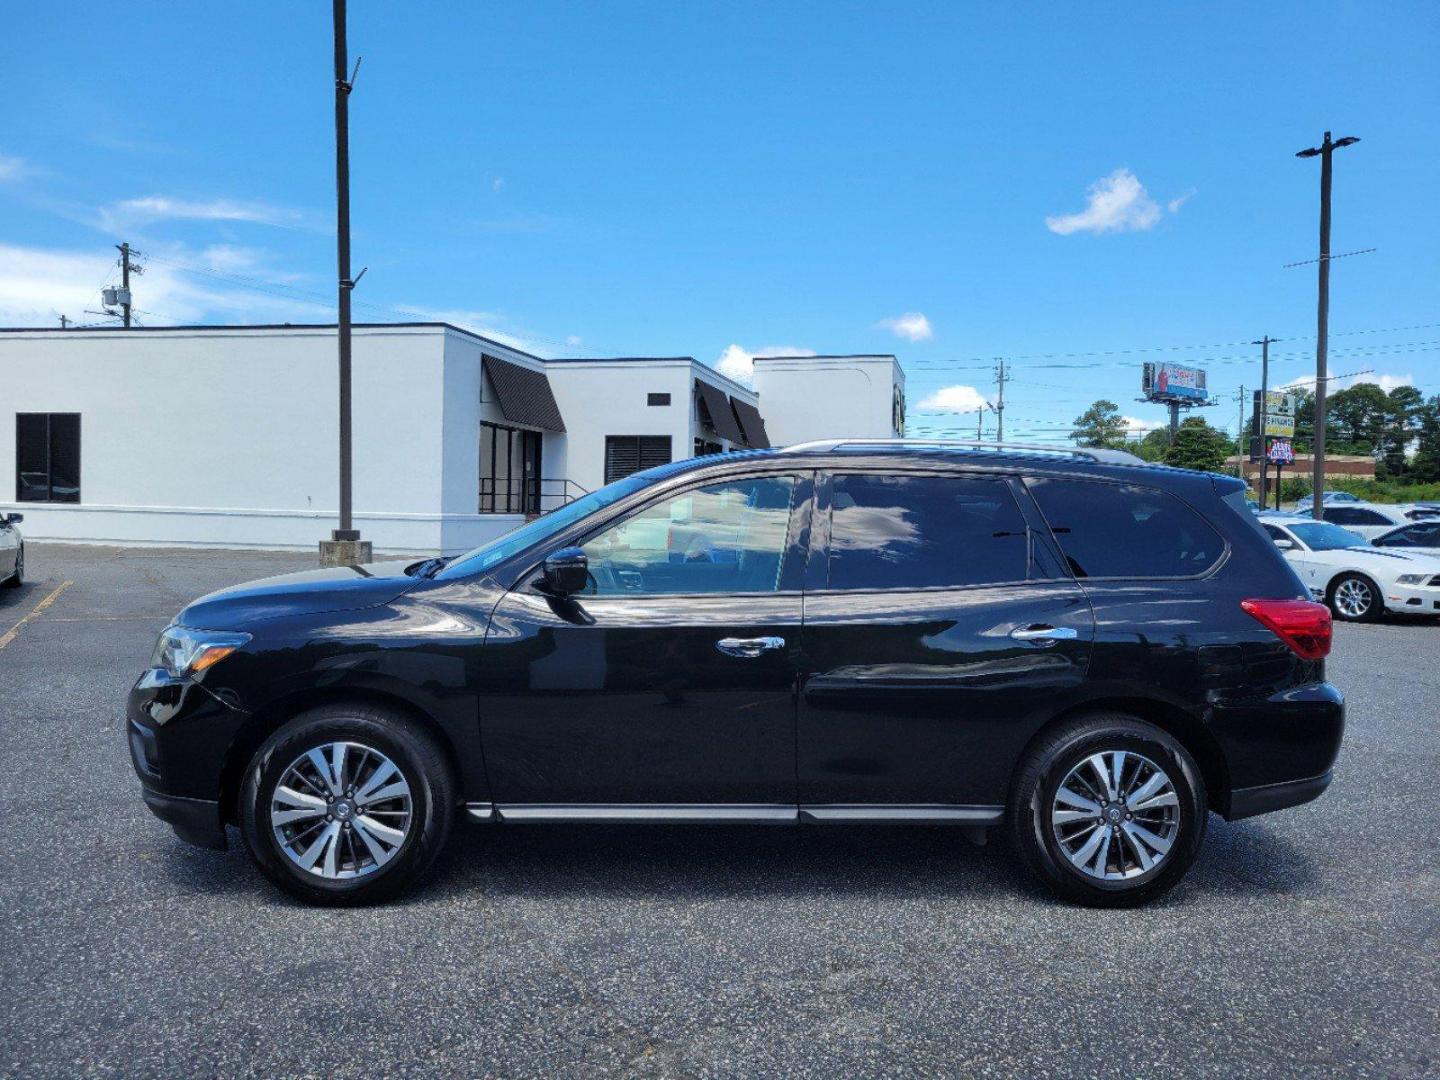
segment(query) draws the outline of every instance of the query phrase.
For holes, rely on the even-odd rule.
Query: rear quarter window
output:
[[[1202,516],[1178,498],[1162,490],[1139,485],[1052,478],[1030,478],[1026,482],[1076,578],[1133,578],[1188,577],[1204,574],[1216,564],[1226,547],[1220,533]]]

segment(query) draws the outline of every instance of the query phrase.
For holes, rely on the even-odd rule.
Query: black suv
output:
[[[129,700],[128,740],[147,804],[186,841],[224,848],[226,823],[238,824],[259,867],[285,890],[314,903],[347,904],[392,897],[431,865],[458,812],[475,822],[948,823],[977,838],[1002,825],[1028,867],[1063,898],[1099,905],[1135,905],[1171,889],[1196,857],[1211,809],[1231,820],[1307,802],[1326,789],[1343,732],[1343,696],[1324,679],[1331,623],[1255,521],[1237,479],[1152,466],[1115,452],[833,442],[692,459],[640,473],[588,495],[462,557],[296,573],[218,592],[191,603],[165,632]]]

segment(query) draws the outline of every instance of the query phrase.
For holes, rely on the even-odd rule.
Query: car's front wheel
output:
[[[1060,898],[1092,906],[1125,907],[1143,904],[1169,891],[1185,874],[1197,854],[1206,830],[1208,812],[1204,783],[1193,757],[1168,733],[1135,717],[1113,713],[1096,713],[1069,721],[1043,736],[1025,758],[1014,781],[1008,821],[1013,841],[1027,867]]]
[[[1365,575],[1351,573],[1343,575],[1332,584],[1329,593],[1329,605],[1336,619],[1353,622],[1370,621],[1377,617],[1382,605],[1379,588]]]
[[[240,795],[239,818],[247,846],[262,871],[286,891],[307,902],[322,905],[356,905],[389,900],[413,884],[429,868],[448,836],[455,804],[455,783],[444,751],[427,731],[406,717],[369,706],[335,705],[309,710],[282,726],[261,746],[250,763]]]

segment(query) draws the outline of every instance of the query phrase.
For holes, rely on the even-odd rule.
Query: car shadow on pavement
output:
[[[1027,876],[1006,841],[995,835],[983,849],[969,842],[955,829],[941,826],[768,827],[762,826],[486,826],[457,822],[448,845],[425,882],[393,904],[422,905],[475,895],[563,901],[601,898],[631,900],[797,899],[849,895],[886,899],[962,900],[968,897],[1001,897],[1059,903]],[[1318,878],[1310,857],[1283,834],[1252,821],[1232,825],[1212,816],[1208,840],[1182,886],[1152,907],[1181,904],[1196,891],[1229,895],[1287,895],[1314,891]],[[231,828],[229,853],[200,850],[178,842],[163,855],[168,875],[186,892],[217,895],[247,894],[282,905],[297,904],[267,882],[246,856],[238,831]]]

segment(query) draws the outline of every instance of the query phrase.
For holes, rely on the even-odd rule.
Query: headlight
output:
[[[1424,574],[1408,574],[1400,575],[1396,580],[1397,584],[1402,585],[1421,585],[1428,579],[1430,575]]]
[[[179,678],[200,673],[227,657],[250,640],[250,635],[242,633],[199,630],[173,625],[162,631],[151,658],[151,667],[162,667],[173,677]]]

